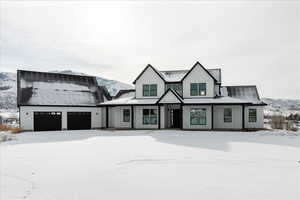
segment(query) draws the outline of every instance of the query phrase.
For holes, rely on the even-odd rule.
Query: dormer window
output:
[[[144,84],[143,87],[143,96],[157,96],[157,84]]]
[[[190,95],[193,96],[206,96],[206,83],[191,83],[190,86]]]

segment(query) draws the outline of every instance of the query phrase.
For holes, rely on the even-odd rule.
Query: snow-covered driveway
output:
[[[248,200],[267,200],[300,199],[300,132],[295,134],[291,133],[266,131],[252,132],[206,132],[173,130],[151,131],[120,131],[95,130],[91,131],[29,132],[16,135],[15,140],[0,143],[1,152],[0,163],[0,199],[61,200],[118,200],[122,199],[139,200],[183,200],[202,199],[209,200],[213,199]]]

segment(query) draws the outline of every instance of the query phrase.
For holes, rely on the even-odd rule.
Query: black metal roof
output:
[[[18,106],[95,106],[100,103],[104,101],[104,95],[108,100],[111,99],[108,92],[103,87],[99,87],[95,77],[91,76],[74,75],[66,74],[43,72],[32,71],[18,70],[17,75],[17,102]]]

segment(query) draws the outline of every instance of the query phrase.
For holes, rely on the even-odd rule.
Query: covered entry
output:
[[[34,112],[34,131],[46,131],[61,130],[62,128],[62,113],[60,112]]]
[[[68,112],[67,115],[67,129],[70,130],[78,130],[87,129],[91,129],[91,112]]]

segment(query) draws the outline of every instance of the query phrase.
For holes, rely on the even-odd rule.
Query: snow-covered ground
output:
[[[13,140],[0,143],[1,152],[0,169],[0,200],[12,199],[49,200],[59,199],[86,200],[112,199],[117,200],[123,199],[138,200],[169,199],[173,200],[194,199],[217,200],[221,199],[240,200],[265,200],[300,199],[300,132],[272,131],[244,132],[208,132],[171,130],[151,131],[122,131],[95,130],[91,131],[27,132],[14,136]]]

